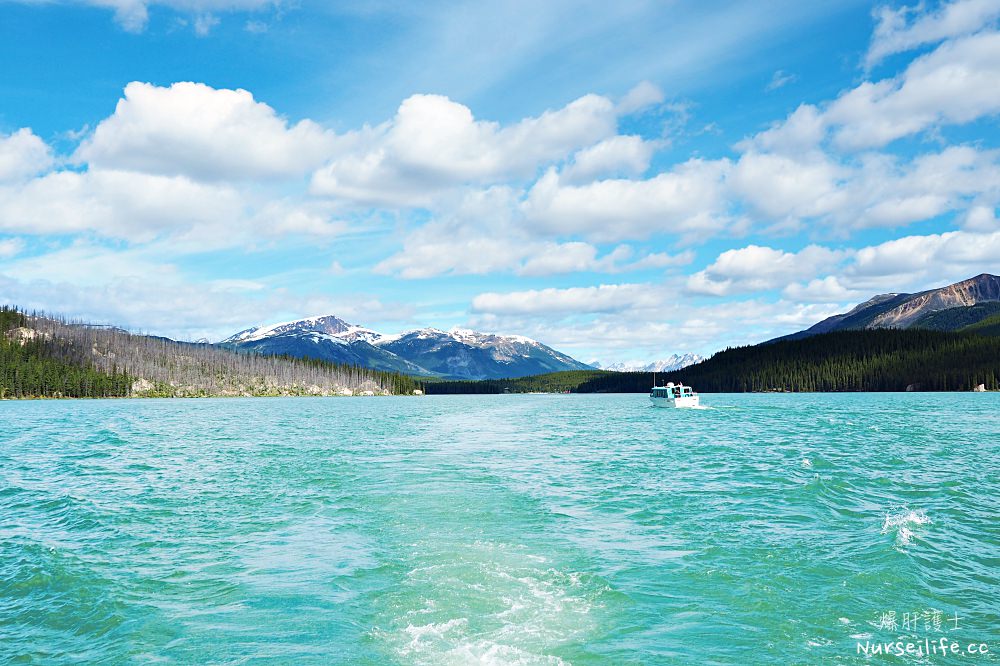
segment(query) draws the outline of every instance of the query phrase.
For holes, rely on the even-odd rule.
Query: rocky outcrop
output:
[[[1000,301],[1000,277],[987,274],[982,274],[973,278],[956,283],[949,286],[913,295],[902,304],[877,316],[868,327],[874,328],[906,328],[928,313],[956,307],[965,307],[991,301]]]

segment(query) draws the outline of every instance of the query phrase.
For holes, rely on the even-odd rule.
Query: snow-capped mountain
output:
[[[704,360],[702,356],[695,354],[687,353],[682,355],[672,355],[666,359],[649,362],[645,361],[635,361],[617,362],[604,365],[598,362],[591,364],[594,368],[618,372],[667,372],[681,369]]]
[[[521,336],[491,334],[456,328],[446,332],[431,327],[393,336],[388,336],[375,343],[379,347],[407,359],[443,376],[465,379],[505,378],[576,369],[587,369],[588,366],[537,341]]]
[[[385,336],[379,333],[363,327],[350,324],[334,315],[307,318],[278,324],[249,328],[223,340],[219,345],[271,355],[284,355],[306,358],[313,358],[331,362],[418,375],[430,374],[423,368],[374,345]]]
[[[246,329],[222,341],[219,345],[269,354],[284,354],[412,374],[462,379],[504,378],[575,369],[588,369],[587,365],[534,340],[521,336],[504,336],[456,328],[449,331],[427,328],[394,335],[384,335],[371,329],[351,324],[337,317],[329,315]]]

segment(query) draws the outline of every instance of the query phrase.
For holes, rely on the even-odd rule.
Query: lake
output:
[[[361,664],[750,664],[991,663],[1000,651],[1000,394],[909,394],[702,395],[702,410],[652,409],[645,395],[550,395],[0,402],[0,663]],[[865,657],[876,646],[905,649],[958,644],[961,653]]]

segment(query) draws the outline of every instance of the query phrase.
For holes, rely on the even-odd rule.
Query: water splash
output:
[[[922,509],[914,510],[904,508],[895,512],[887,513],[882,526],[881,533],[886,534],[896,532],[896,544],[901,547],[910,545],[915,534],[914,528],[931,523],[931,520]]]

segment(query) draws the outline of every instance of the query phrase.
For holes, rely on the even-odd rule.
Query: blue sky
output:
[[[459,326],[531,336],[584,360],[637,360],[714,351],[791,332],[880,292],[920,290],[998,269],[1000,177],[997,114],[1000,110],[1000,0],[907,4],[767,2],[326,3],[271,0],[0,0],[0,249],[0,301],[185,339],[219,338],[251,325],[328,313],[390,333],[410,328]]]

